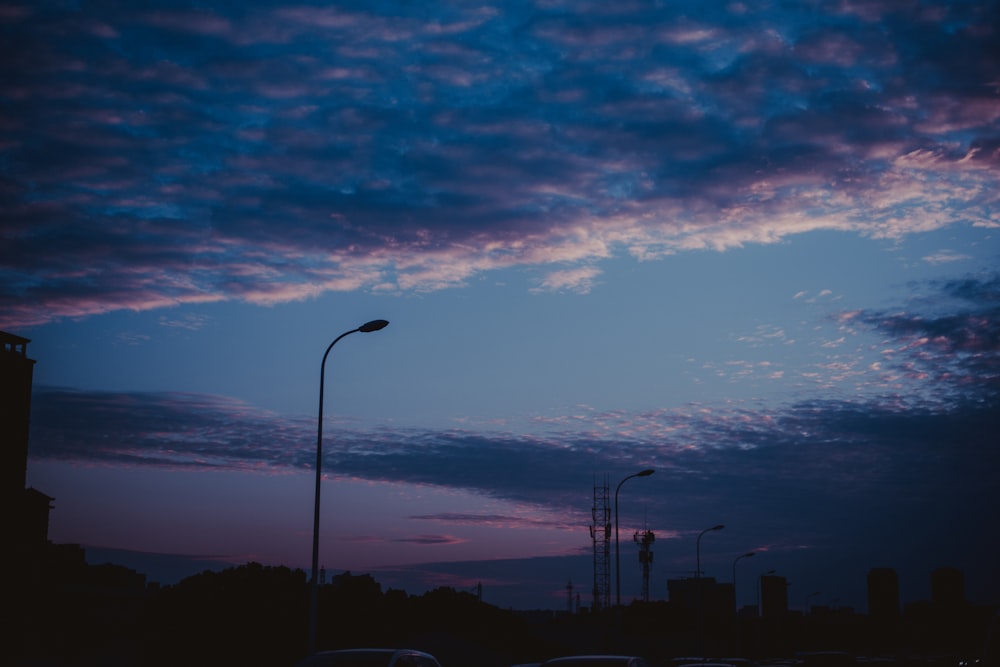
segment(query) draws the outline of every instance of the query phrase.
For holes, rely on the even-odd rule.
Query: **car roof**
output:
[[[623,655],[585,654],[587,655],[563,656],[550,659],[542,663],[543,667],[547,665],[561,665],[586,663],[589,665],[618,665],[636,663],[646,665],[645,659],[637,656]]]
[[[624,659],[634,659],[638,656],[611,654],[582,654],[580,655],[572,655],[555,657],[545,661],[545,662],[549,662],[573,660],[585,659],[590,660],[613,659],[621,660]]]
[[[296,667],[387,667],[393,663],[402,656],[421,656],[428,664],[439,665],[437,659],[431,654],[416,649],[382,648],[371,648],[359,648],[324,650],[307,657],[298,663]]]

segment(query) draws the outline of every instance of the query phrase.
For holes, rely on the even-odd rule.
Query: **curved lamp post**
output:
[[[322,467],[322,438],[325,365],[327,358],[335,344],[347,335],[358,332],[366,333],[380,330],[390,324],[385,320],[374,320],[364,324],[357,328],[343,333],[331,342],[323,356],[320,373],[319,403],[317,433],[315,473],[315,483],[312,552],[308,646],[309,656],[316,652],[317,622],[318,594],[319,529],[320,521],[320,498]]]
[[[703,587],[701,579],[700,554],[700,541],[703,535],[708,532],[722,530],[726,526],[719,524],[701,531],[696,540],[696,575],[697,597],[698,634],[699,640],[699,657],[704,657],[703,606]]]
[[[646,469],[628,476],[619,482],[616,488],[614,504],[615,506],[615,550],[616,572],[616,606],[621,606],[620,589],[620,569],[619,546],[618,515],[618,494],[621,487],[626,481],[635,477],[645,477],[653,474],[656,471],[652,469]]]
[[[754,556],[756,552],[751,551],[743,554],[734,559],[732,567],[732,576],[734,600],[734,613],[738,613],[738,605],[736,593],[737,592],[736,585],[736,565],[738,561],[745,558],[749,558]]]
[[[821,594],[820,590],[809,593],[805,598],[804,609],[804,615],[809,615],[810,611],[810,605],[809,603],[812,598]]]
[[[725,527],[723,524],[719,524],[700,532],[697,538],[696,543],[696,578],[701,579],[700,554],[700,541],[703,535],[708,532],[721,530]]]

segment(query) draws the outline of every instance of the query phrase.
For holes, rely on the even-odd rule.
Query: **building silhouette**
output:
[[[873,621],[879,621],[887,623],[894,623],[898,621],[900,613],[900,602],[898,580],[895,570],[891,568],[874,568],[869,571],[867,579],[868,611]]]
[[[760,614],[763,619],[783,619],[788,613],[787,589],[788,585],[786,578],[774,575],[762,575],[760,579],[761,595],[761,609]]]
[[[0,332],[0,416],[0,438],[4,438],[0,450],[0,482],[5,492],[15,489],[23,489],[25,485],[27,465],[27,452],[29,437],[31,393],[35,361],[27,356],[28,339],[4,332]]]
[[[31,401],[35,361],[28,356],[29,339],[0,331],[0,492],[2,499],[4,542],[2,568],[7,577],[2,598],[6,630],[11,639],[4,647],[6,655],[51,655],[62,650],[61,642],[66,640],[65,628],[77,628],[83,633],[96,608],[88,605],[95,601],[94,586],[104,591],[109,579],[121,579],[123,572],[118,567],[91,568],[87,566],[84,549],[78,544],[52,544],[49,539],[49,518],[54,499],[39,490],[26,486],[30,431]],[[127,572],[131,587],[143,590],[145,583],[145,576]]]
[[[678,609],[693,613],[697,611],[700,604],[702,612],[706,618],[719,619],[728,619],[732,614],[734,603],[733,587],[731,583],[718,582],[714,577],[671,579],[667,580],[668,599]]]
[[[785,653],[788,649],[789,636],[788,601],[788,583],[785,577],[774,575],[761,575],[760,580],[760,648],[764,654],[775,655]]]
[[[0,331],[0,493],[2,497],[3,525],[12,551],[4,556],[13,560],[13,564],[30,563],[47,544],[49,515],[53,499],[40,491],[26,487],[32,389],[35,360],[28,357],[27,348],[29,339]]]
[[[867,578],[868,612],[870,637],[869,644],[878,653],[886,653],[895,649],[898,644],[901,619],[900,597],[897,573],[893,568],[874,568],[869,571]]]
[[[931,574],[931,601],[937,608],[946,610],[950,609],[954,610],[962,608],[965,604],[964,581],[964,576],[962,571],[956,568],[948,567],[942,567],[934,570]]]

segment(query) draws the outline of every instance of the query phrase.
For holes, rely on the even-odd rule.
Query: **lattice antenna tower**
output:
[[[653,552],[651,548],[655,538],[653,531],[649,530],[637,531],[634,535],[634,541],[640,546],[639,556],[639,560],[642,570],[642,598],[644,602],[649,602],[649,581],[650,567],[653,560]]]
[[[606,474],[602,484],[598,484],[596,476],[594,482],[592,515],[593,521],[590,530],[593,543],[593,567],[594,573],[593,596],[593,611],[597,612],[603,609],[610,608],[610,568],[611,514],[609,484]]]

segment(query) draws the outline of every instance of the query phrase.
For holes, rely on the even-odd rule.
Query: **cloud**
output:
[[[992,274],[943,281],[936,284],[941,300],[937,313],[924,313],[917,311],[865,311],[855,316],[890,336],[896,342],[882,352],[886,363],[908,376],[930,379],[940,392],[963,396],[974,390],[982,400],[995,400],[1000,394],[1000,275]]]
[[[557,522],[550,519],[537,519],[525,516],[520,516],[484,514],[441,513],[430,515],[415,515],[408,518],[414,519],[425,520],[462,525],[469,525],[511,528],[534,528],[549,529],[553,528],[566,529],[566,522]]]
[[[292,441],[304,436],[308,425],[263,411],[237,400],[212,395],[169,393],[86,392],[68,389],[36,387],[32,410],[32,455],[63,460],[80,460],[99,465],[139,465],[162,466],[182,469],[227,468],[250,470],[278,470],[293,463],[295,448],[285,449]]]
[[[170,328],[178,328],[193,331],[199,330],[206,326],[210,319],[207,315],[198,315],[191,313],[187,313],[180,317],[170,318],[162,315],[159,319],[159,325]]]
[[[269,304],[312,298],[326,291],[427,291],[461,286],[479,274],[523,266],[548,272],[535,289],[587,291],[607,259],[626,255],[648,261],[692,249],[728,249],[822,229],[894,239],[955,225],[997,226],[997,123],[995,6],[934,4],[903,13],[893,3],[811,9],[692,7],[680,18],[674,11],[575,4],[558,12],[547,4],[485,9],[434,4],[420,8],[280,7],[262,1],[233,9],[209,4],[196,10],[112,3],[79,11],[48,5],[3,13],[9,35],[0,118],[0,230],[1,327],[11,329],[125,309],[140,310],[230,300]]]
[[[914,482],[926,486],[945,472],[940,465],[957,466],[948,476],[963,475],[967,493],[984,481],[981,474],[1000,455],[992,439],[998,424],[994,405],[970,401],[950,406],[915,408],[887,400],[857,404],[814,400],[772,410],[718,409],[691,411],[663,411],[634,415],[595,413],[534,435],[381,428],[375,432],[341,428],[339,437],[325,449],[328,469],[349,477],[451,487],[524,503],[537,503],[579,515],[581,489],[588,488],[596,472],[609,471],[615,478],[636,467],[656,467],[658,487],[670,488],[675,517],[695,509],[707,493],[717,500],[754,488],[755,512],[796,514],[797,508],[781,506],[791,495],[800,497],[801,509],[825,496],[850,505],[869,503],[874,492],[884,499],[897,484],[903,499]],[[311,426],[204,396],[185,397],[109,394],[84,397],[63,391],[41,391],[36,398],[31,457],[85,461],[91,465],[142,465],[185,469],[218,468],[277,474],[309,466],[314,452],[308,444]],[[448,513],[415,517],[445,523],[546,527],[529,517]],[[63,417],[59,422],[45,418],[53,410]],[[518,470],[516,475],[495,475],[496,470]]]
[[[534,291],[570,291],[587,294],[592,288],[594,279],[601,273],[599,269],[591,267],[580,267],[582,268],[551,272]]]
[[[392,541],[412,544],[425,545],[447,545],[464,543],[465,539],[446,535],[418,535],[393,539]]]
[[[950,250],[942,250],[923,257],[923,261],[932,264],[940,264],[954,262],[969,259],[970,256]]]

